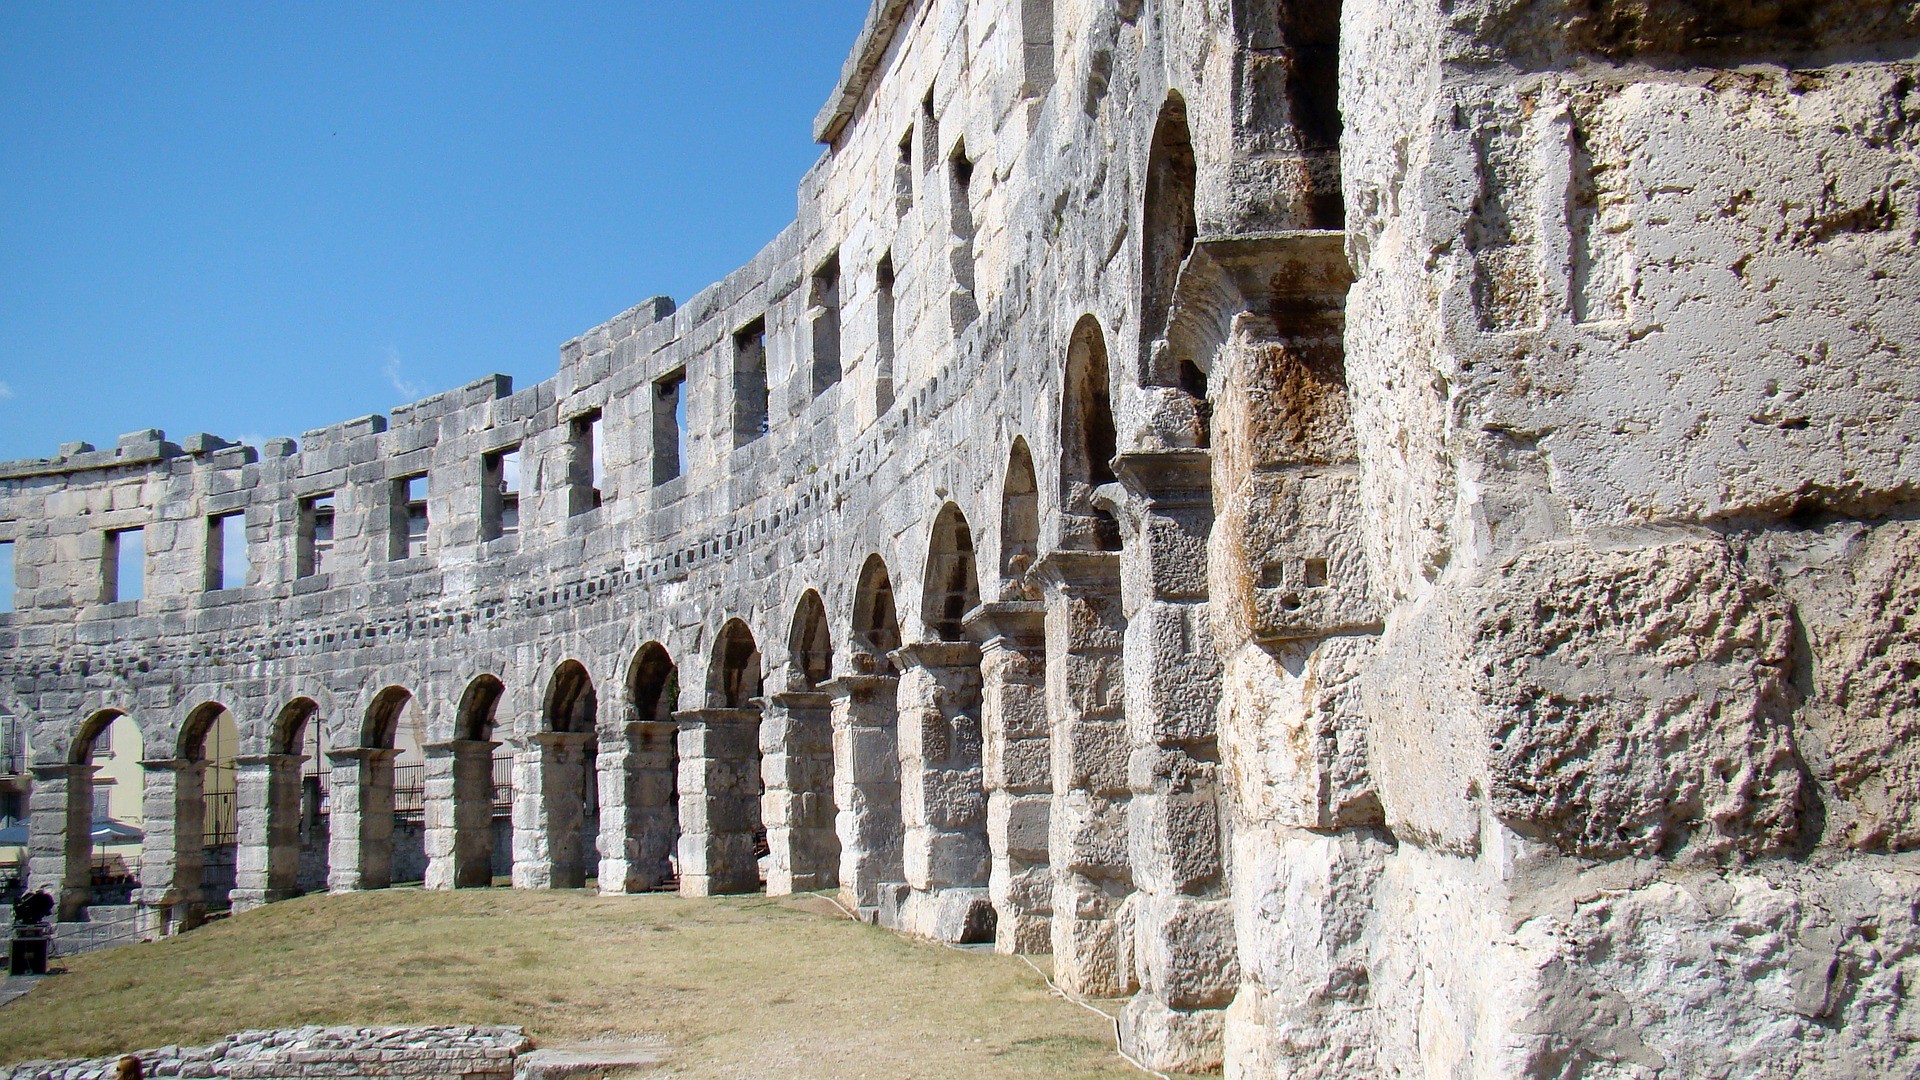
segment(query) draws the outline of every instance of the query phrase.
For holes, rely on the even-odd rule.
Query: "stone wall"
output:
[[[681,304],[654,298],[563,345],[556,377],[522,389],[499,377],[259,448],[150,432],[0,467],[0,541],[15,543],[17,612],[0,617],[0,707],[33,725],[32,876],[79,908],[87,742],[111,716],[132,716],[153,750],[142,898],[157,931],[192,922],[198,903],[196,730],[216,703],[241,719],[239,908],[313,887],[298,851],[299,761],[315,724],[332,765],[327,884],[343,891],[395,881],[391,733],[404,716],[428,732],[422,839],[429,887],[478,884],[508,856],[516,886],[720,890],[838,886],[850,908],[910,931],[1051,954],[1062,986],[1127,1002],[1128,1050],[1159,1067],[1286,1075],[1898,1074],[1916,1061],[1920,804],[1913,518],[1920,484],[1915,129],[1920,6],[1899,2],[1264,0],[879,0],[815,132],[828,149],[802,182],[797,220],[746,267]],[[253,571],[244,586],[207,591],[209,518],[244,513]],[[110,531],[145,528],[147,595],[110,601],[104,572]],[[512,835],[493,835],[486,767],[497,743],[515,754]],[[517,447],[521,478],[510,532],[494,455]],[[426,475],[425,532],[409,540],[408,478]],[[331,546],[313,558],[314,497],[332,496]]]
[[[308,1028],[240,1033],[207,1047],[191,1048],[172,1046],[135,1052],[146,1078],[230,1078],[234,1080],[302,1080],[309,1077],[348,1080],[418,1077],[439,1080],[512,1080],[519,1057],[531,1050],[531,1042],[516,1028],[441,1027],[433,1028]],[[6,1080],[114,1080],[120,1057],[25,1063],[0,1070]]]

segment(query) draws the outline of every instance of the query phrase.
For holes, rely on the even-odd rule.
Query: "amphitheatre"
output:
[[[878,0],[813,131],[824,151],[801,185],[797,218],[748,265],[683,303],[654,297],[563,344],[554,377],[523,387],[502,376],[259,447],[149,430],[0,467],[0,541],[13,565],[12,612],[0,616],[0,711],[29,733],[29,881],[57,896],[63,927],[120,913],[149,938],[310,893],[487,888],[708,895],[825,893],[863,920],[915,937],[1033,957],[1068,994],[1116,1003],[1122,1047],[1151,1069],[1249,1076],[1899,1076],[1920,1064],[1920,3],[1891,0]],[[93,897],[94,742],[116,723],[138,733],[145,830],[124,904]],[[209,844],[213,773],[225,772],[232,833]]]

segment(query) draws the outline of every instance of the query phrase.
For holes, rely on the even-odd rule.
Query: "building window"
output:
[[[15,610],[15,572],[14,543],[10,541],[0,543],[0,613],[8,613]]]
[[[840,273],[839,257],[836,252],[817,270],[811,280],[808,316],[812,329],[813,358],[812,373],[812,393],[817,396],[840,381],[842,376],[841,352]]]
[[[427,552],[428,520],[428,476],[423,473],[397,479],[392,482],[392,527],[390,537],[389,558],[393,560],[424,557]]]
[[[768,433],[768,390],[765,319],[761,318],[754,321],[734,335],[734,446],[741,447]]]
[[[334,494],[330,492],[307,497],[300,500],[296,561],[296,576],[305,578],[324,572],[327,558],[333,547],[335,530],[335,511]]]
[[[575,417],[569,424],[569,472],[570,486],[569,513],[576,515],[601,507],[603,500],[603,485],[602,442],[600,438],[601,411],[594,410]]]
[[[653,478],[656,485],[665,483],[681,475],[687,452],[686,438],[687,430],[685,390],[686,375],[684,369],[670,373],[655,381],[653,399]]]
[[[516,445],[483,456],[482,497],[482,539],[487,541],[518,533],[521,485],[520,447]]]
[[[890,409],[894,396],[895,322],[895,272],[891,253],[882,256],[876,270],[877,304],[877,334],[875,390],[876,394],[876,415],[883,415]]]
[[[139,601],[144,595],[145,528],[109,531],[106,535],[103,556],[103,602]]]
[[[247,584],[250,570],[246,536],[246,519],[243,511],[209,517],[205,555],[205,588],[208,592],[242,588]]]
[[[973,322],[978,312],[975,296],[975,224],[972,208],[972,191],[975,169],[973,161],[968,156],[963,142],[957,145],[949,162],[949,209],[951,266],[953,278],[953,290],[950,297],[953,329],[957,332]]]
[[[894,179],[896,217],[904,218],[910,211],[914,203],[913,152],[914,130],[910,127],[899,143]]]

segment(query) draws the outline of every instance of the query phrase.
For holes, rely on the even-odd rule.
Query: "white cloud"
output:
[[[401,395],[405,401],[410,402],[426,396],[426,388],[408,379],[404,375],[402,359],[397,349],[390,346],[387,350],[387,358],[383,368],[383,373],[395,391]]]
[[[0,401],[10,400],[14,398],[15,394],[11,387],[5,381],[0,381]]]

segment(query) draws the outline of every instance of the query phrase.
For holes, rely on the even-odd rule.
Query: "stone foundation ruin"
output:
[[[0,467],[0,544],[11,545],[15,611],[0,618],[0,708],[32,725],[31,874],[77,920],[89,903],[90,740],[118,715],[137,721],[150,754],[138,901],[153,933],[300,890],[306,773],[325,758],[325,886],[376,889],[395,880],[395,730],[425,731],[419,834],[428,888],[484,887],[501,859],[515,887],[718,893],[830,889],[866,916],[915,934],[1050,956],[1062,987],[1126,1000],[1126,1049],[1157,1068],[1284,1076],[1902,1076],[1920,1068],[1920,364],[1920,3],[1875,0],[878,0],[815,133],[828,150],[801,185],[798,219],[745,268],[681,305],[654,298],[564,345],[555,378],[518,390],[504,376],[259,448],[151,432]],[[237,872],[227,896],[203,887],[204,731],[223,710],[239,720]],[[495,758],[510,755],[510,828],[494,841]],[[250,556],[244,582],[214,572],[237,535]],[[143,595],[122,595],[126,553],[144,558]]]

